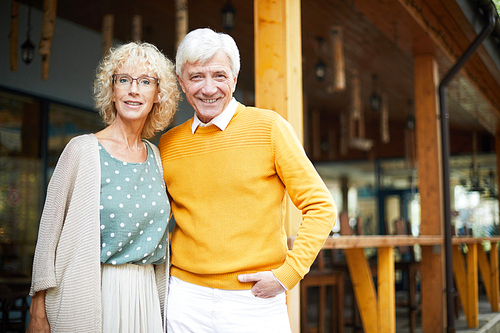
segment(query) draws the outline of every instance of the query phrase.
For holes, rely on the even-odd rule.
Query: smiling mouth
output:
[[[219,99],[202,99],[203,102],[208,103],[214,103]]]
[[[125,102],[125,104],[133,106],[138,106],[142,104],[143,103],[137,102]]]

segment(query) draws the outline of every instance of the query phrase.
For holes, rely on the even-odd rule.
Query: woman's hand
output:
[[[50,333],[50,327],[46,316],[45,301],[45,290],[36,293],[32,300],[30,308],[30,319],[26,333]]]

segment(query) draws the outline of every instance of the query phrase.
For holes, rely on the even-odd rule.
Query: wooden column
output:
[[[421,216],[420,235],[443,235],[442,192],[442,179],[441,175],[442,169],[440,149],[441,143],[441,135],[437,116],[438,112],[438,76],[437,63],[435,57],[431,55],[415,55],[414,60],[414,73],[415,107],[418,174],[418,184],[421,206]],[[446,316],[445,295],[444,248],[438,244],[431,246],[422,246],[421,284],[422,316],[422,331],[428,333],[437,332],[441,333],[444,329]]]
[[[106,14],[108,15],[104,15],[103,19],[102,28],[102,49],[103,55],[106,55],[109,51],[112,45],[114,30],[114,15],[112,14]]]
[[[142,16],[140,15],[134,15],[132,19],[132,32],[131,37],[132,41],[136,41],[137,42],[141,41],[142,37]]]
[[[302,88],[302,65],[301,24],[300,0],[269,1],[265,0],[254,0],[255,71],[255,101],[257,107],[274,110],[291,123],[299,139],[303,143],[303,111]],[[287,293],[287,301],[292,332],[300,332],[300,297],[299,288],[297,287]],[[295,236],[301,223],[301,214],[288,199],[286,230],[289,236]]]
[[[175,0],[175,14],[176,20],[175,25],[176,23],[176,50],[179,45],[186,35],[189,29],[188,10],[188,0]]]
[[[44,0],[44,5],[43,24],[41,38],[39,46],[39,52],[42,57],[42,72],[41,76],[42,80],[47,80],[49,75],[49,63],[52,41],[54,32],[55,20],[56,18],[57,0]]]

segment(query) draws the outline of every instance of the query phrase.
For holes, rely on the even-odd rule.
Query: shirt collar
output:
[[[224,111],[220,114],[212,119],[209,123],[205,123],[201,122],[197,116],[196,112],[195,112],[193,121],[192,126],[192,133],[195,133],[198,126],[203,127],[213,125],[217,126],[220,130],[224,131],[228,125],[235,113],[238,103],[233,97],[228,105]]]

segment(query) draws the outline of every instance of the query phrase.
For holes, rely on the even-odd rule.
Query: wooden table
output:
[[[341,236],[339,237],[328,237],[322,249],[344,249],[349,272],[360,313],[364,331],[368,333],[395,333],[396,320],[395,309],[395,273],[394,250],[396,246],[444,246],[444,237],[440,236]],[[462,237],[453,237],[453,269],[459,296],[462,303],[469,327],[478,327],[478,266],[493,311],[499,311],[498,244],[500,237],[484,238]],[[364,248],[377,247],[377,289],[375,288],[372,275],[368,261],[364,253]],[[484,242],[492,242],[489,260],[481,245]],[[466,243],[468,250],[464,256],[458,247]],[[293,244],[293,236],[289,241],[290,249]]]

